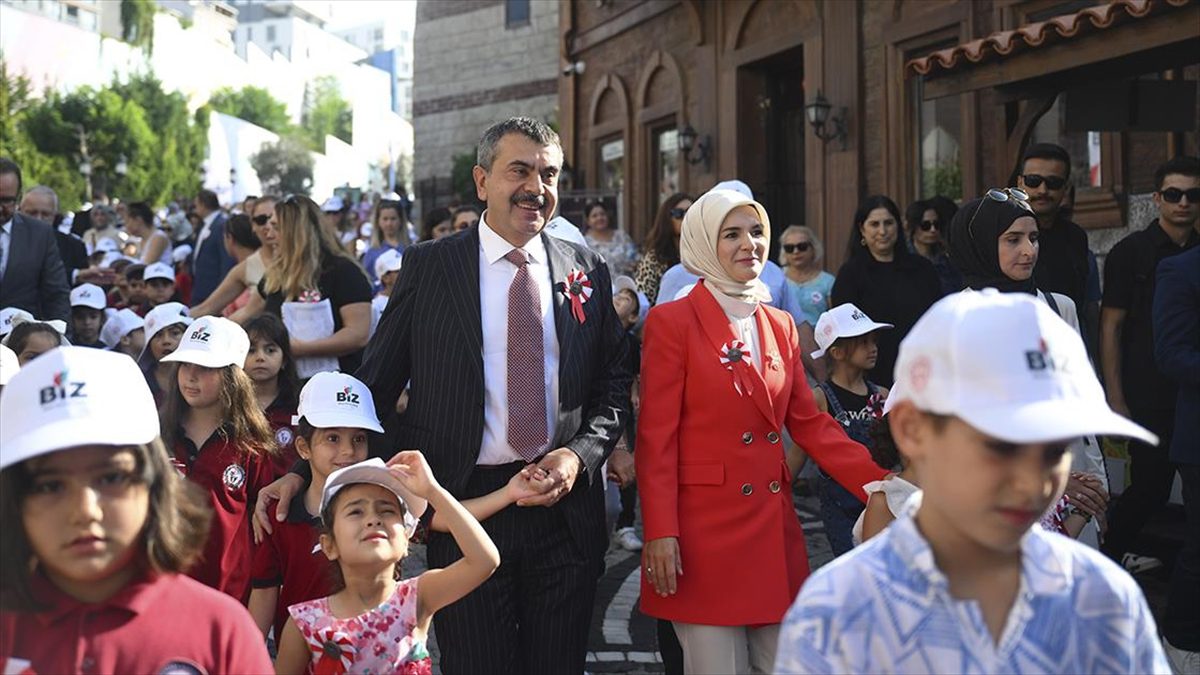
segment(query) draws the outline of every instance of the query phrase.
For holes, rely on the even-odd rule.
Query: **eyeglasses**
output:
[[[934,220],[922,220],[919,224],[919,228],[923,231],[929,231],[939,227],[938,221]]]
[[[1063,188],[1066,184],[1066,178],[1055,176],[1043,176],[1036,174],[1025,174],[1021,176],[1025,185],[1030,188],[1037,189],[1045,182],[1048,189],[1053,190],[1058,190]]]
[[[269,222],[270,218],[270,214],[260,214],[252,218],[253,223],[259,226],[265,226]]]
[[[781,247],[785,253],[791,254],[797,252],[807,252],[812,246],[811,242],[800,242],[793,244],[783,244]]]
[[[686,209],[682,208],[672,208],[669,213],[672,218],[678,219],[682,219],[686,213]]]
[[[1002,203],[1011,201],[1019,207],[1028,212],[1033,213],[1032,207],[1028,204],[1029,195],[1019,188],[992,188],[987,191],[985,195],[988,200],[994,201]],[[968,232],[973,240],[973,223],[987,201],[981,201],[975,212],[968,223]]]
[[[1200,204],[1200,188],[1193,188],[1186,190],[1182,190],[1178,188],[1168,188],[1158,192],[1163,200],[1169,203],[1179,203],[1183,197],[1187,198],[1189,204]]]

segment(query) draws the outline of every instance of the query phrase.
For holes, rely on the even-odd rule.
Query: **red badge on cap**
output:
[[[590,298],[594,290],[591,281],[582,270],[575,269],[568,274],[560,289],[568,298],[571,304],[571,310],[573,315],[580,324],[585,323],[585,317],[583,306]]]
[[[753,394],[753,382],[749,371],[750,367],[751,352],[744,342],[735,339],[723,345],[720,350],[720,363],[733,373],[733,384],[740,395]]]

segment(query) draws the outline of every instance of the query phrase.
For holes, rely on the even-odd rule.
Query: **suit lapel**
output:
[[[30,251],[30,243],[27,238],[28,228],[23,226],[21,214],[14,214],[10,226],[10,232],[7,255],[7,261],[3,281],[7,284],[10,279],[16,280],[13,270],[21,264],[22,257],[14,254],[18,251]]]
[[[553,306],[553,315],[557,337],[560,347],[559,370],[561,375],[568,360],[566,356],[568,347],[567,333],[577,323],[570,313],[570,308],[561,289],[567,274],[579,265],[572,251],[562,249],[556,239],[544,233],[540,235],[547,253]]]
[[[456,306],[456,313],[463,322],[470,352],[475,356],[480,372],[482,372],[482,333],[480,307],[479,240],[478,229],[472,228],[467,235],[446,248],[445,255],[450,257],[449,264],[443,267],[449,272],[448,284],[452,300]]]
[[[728,342],[736,338],[728,318],[701,280],[687,297],[699,319],[703,330],[713,348],[712,356],[714,360],[719,359],[722,347]],[[751,366],[754,389],[750,397],[763,415],[774,424],[774,413],[766,383],[755,368]],[[751,349],[760,349],[766,333],[761,318],[759,321],[760,345],[754,345]],[[766,358],[764,354],[763,362],[766,367]],[[762,313],[760,308],[755,314]]]

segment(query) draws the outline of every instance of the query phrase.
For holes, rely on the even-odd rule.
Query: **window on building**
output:
[[[530,21],[530,0],[505,0],[505,20],[507,28],[529,25]]]
[[[253,26],[248,26],[245,33],[247,42],[253,42]]]
[[[679,132],[673,126],[656,128],[650,133],[651,143],[650,161],[654,164],[650,169],[650,174],[654,182],[654,194],[653,203],[656,210],[667,198],[679,191]]]
[[[923,198],[941,195],[956,200],[963,199],[962,139],[963,96],[949,96],[931,100],[923,100],[923,78],[915,77],[910,79],[910,89],[911,121],[914,141],[913,156],[915,163],[913,192]],[[932,45],[912,54],[907,58],[913,58],[956,44],[955,39],[943,44]]]
[[[1045,142],[1054,143],[1063,147],[1071,156],[1070,177],[1071,183],[1077,188],[1092,188],[1104,185],[1104,178],[1101,161],[1101,131],[1072,131],[1067,129],[1065,97],[1060,95],[1048,111],[1043,115],[1035,126],[1030,143]]]
[[[378,42],[383,40],[384,34],[382,28],[374,28],[373,39]]]
[[[266,26],[266,38],[269,43],[274,43],[276,39],[276,31],[275,26],[271,25]]]
[[[69,5],[65,7],[66,13],[66,21],[74,23],[78,23],[79,13],[78,7]]]
[[[599,147],[600,153],[600,188],[606,191],[622,193],[624,184],[624,163],[625,153],[624,142],[621,137],[601,140]]]

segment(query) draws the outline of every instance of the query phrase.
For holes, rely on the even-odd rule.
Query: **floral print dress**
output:
[[[316,675],[347,673],[379,675],[396,673],[406,675],[431,675],[432,663],[426,647],[426,636],[417,634],[416,618],[418,577],[399,582],[392,597],[381,605],[355,617],[346,619],[336,618],[330,609],[328,597],[290,606],[287,610],[309,646],[312,659],[308,671]]]

